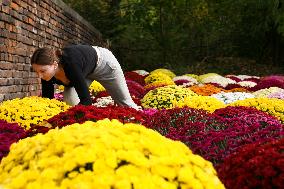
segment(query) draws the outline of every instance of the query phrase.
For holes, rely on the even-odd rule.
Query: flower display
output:
[[[26,97],[21,99],[17,98],[12,100],[7,100],[0,104],[0,119],[6,120],[6,121],[11,123],[15,122],[26,129],[29,129],[34,123],[34,125],[39,124],[44,121],[54,116],[55,115],[68,109],[69,107],[66,103],[53,99],[42,98],[40,97],[33,96],[31,97]]]
[[[188,122],[177,129],[173,128],[168,129],[169,131],[166,136],[172,139],[181,141],[188,145],[191,150],[195,153],[210,161],[216,165],[220,164],[228,156],[244,145],[256,142],[267,142],[284,136],[284,130],[283,125],[275,118],[265,113],[255,109],[247,107],[225,107],[227,108],[217,110],[211,115],[209,114],[203,118],[199,118],[192,123]],[[174,122],[182,122],[183,118],[181,118]],[[208,117],[211,120],[207,121]],[[159,115],[157,113],[153,116]]]
[[[237,152],[225,159],[224,163],[218,166],[218,174],[220,178],[227,188],[236,189],[242,188],[253,189],[268,189],[283,188],[283,182],[284,164],[283,160],[284,138],[276,140],[274,140],[268,143],[253,143],[239,149]]]
[[[145,79],[145,83],[147,84],[156,83],[171,83],[173,86],[174,82],[171,77],[163,73],[157,72],[153,73],[152,73],[148,75]]]
[[[55,87],[54,98],[59,101],[63,101],[63,96],[64,86],[62,85],[55,85]]]
[[[16,123],[9,123],[3,120],[0,120],[0,163],[2,159],[2,158],[6,156],[9,152],[9,149],[12,143],[14,143],[21,139],[26,137],[26,131]]]
[[[169,85],[173,85],[173,83],[172,82],[166,83],[160,83],[156,82],[154,83],[148,84],[144,86],[146,93],[148,93],[150,91],[160,87],[164,87]]]
[[[149,74],[146,74],[145,76],[133,71],[129,72],[126,72],[124,73],[126,81],[127,80],[129,80],[134,81],[138,83],[143,86],[145,85],[145,79],[144,81],[145,77]]]
[[[214,76],[212,77],[217,76],[221,76],[219,74],[215,73],[205,73],[207,74],[199,75],[198,77],[198,81],[203,81],[201,80],[208,78],[206,77],[210,77]]]
[[[284,89],[283,92],[277,92],[271,93],[266,97],[271,98],[275,98],[282,99],[283,101],[284,97]]]
[[[117,119],[123,123],[143,123],[145,119],[143,112],[135,110],[135,109],[128,107],[116,106],[100,107],[88,106],[78,105],[76,106],[71,108],[64,112],[60,113],[49,119],[46,121],[49,123],[54,127],[61,127],[75,123],[83,123],[86,121],[94,121],[101,120],[106,118],[113,119]]]
[[[63,101],[64,97],[63,99],[63,95],[60,91],[60,93],[56,92],[54,94],[54,99],[58,100],[59,101]]]
[[[239,82],[243,80],[244,79],[242,79],[235,75],[227,75],[224,77],[229,78],[237,82]]]
[[[133,72],[137,73],[142,76],[146,76],[150,73],[145,70],[134,70]]]
[[[181,76],[177,76],[173,78],[173,82],[174,81],[176,85],[181,85],[185,87],[192,86],[198,84],[197,78],[196,80],[195,78],[185,75]]]
[[[190,107],[192,108],[205,110],[212,113],[213,112],[217,109],[225,107],[225,103],[213,97],[207,96],[192,96],[190,97],[185,97],[183,101],[180,101],[176,103],[177,105],[177,107]]]
[[[199,95],[206,96],[210,96],[210,95],[219,93],[226,90],[223,89],[210,84],[204,84],[200,85],[196,85],[188,88],[197,94]]]
[[[210,95],[213,97],[225,103],[225,104],[229,104],[234,102],[238,100],[243,100],[248,98],[252,98],[256,97],[254,95],[250,93],[240,92],[226,92],[228,93],[221,92],[221,93]]]
[[[126,80],[127,85],[130,93],[132,97],[133,96],[134,96],[140,99],[143,98],[143,97],[146,93],[146,91],[143,86],[142,86],[138,83],[134,81],[130,80]]]
[[[184,141],[182,139],[183,135],[175,136],[174,132],[182,130],[189,125],[192,129],[192,134],[198,133],[198,132],[211,130],[215,128],[219,128],[228,127],[225,122],[223,122],[221,117],[212,115],[206,111],[200,109],[196,109],[187,107],[181,108],[165,109],[154,112],[149,110],[151,114],[145,121],[144,125],[157,131],[163,135],[173,139]]]
[[[260,79],[260,77],[258,76],[242,75],[228,75],[225,77],[235,80],[236,82],[245,81],[249,81],[251,78],[252,80],[255,79],[255,81]]]
[[[278,118],[283,124],[284,122],[284,101],[280,99],[260,98],[248,98],[248,99],[236,101],[236,102],[229,104],[231,106],[243,106],[254,107],[259,110],[267,113]]]
[[[164,74],[170,77],[171,79],[175,77],[176,76],[171,70],[163,68],[158,68],[160,69],[156,69],[150,72],[149,75],[153,74],[160,73]]]
[[[259,110],[253,107],[239,106],[228,106],[224,108],[218,109],[215,111],[214,111],[213,115],[217,115],[222,117],[223,118],[232,122],[235,118],[239,119],[243,121],[247,124],[252,125],[258,122],[260,124],[265,126],[270,125],[276,125],[280,127],[278,128],[282,128],[283,126],[277,118]]]
[[[282,89],[278,87],[268,87],[270,88],[263,89],[256,91],[253,93],[255,96],[256,97],[268,97],[270,94],[278,92],[283,93],[284,93],[284,89]]]
[[[267,88],[272,87],[278,87],[284,89],[284,76],[272,75],[273,76],[268,76],[261,78],[257,85],[253,88],[254,91]]]
[[[95,96],[100,92],[105,91],[107,90],[100,84],[100,83],[95,80],[94,80],[89,87],[90,92]]]
[[[185,75],[193,78],[197,80],[199,79],[199,76],[195,74],[185,74]]]
[[[115,105],[114,101],[111,96],[108,96],[104,97],[96,98],[96,102],[95,102],[91,105],[98,107],[102,107],[113,106]]]
[[[242,87],[249,88],[255,87],[257,84],[257,83],[250,81],[243,81],[236,83]]]
[[[146,85],[144,87],[148,93],[150,90],[157,89],[155,88],[171,85],[175,85],[174,81],[171,78],[171,77],[163,73],[158,72],[151,74],[149,74],[145,79],[145,81]]]
[[[178,103],[184,101],[185,97],[196,96],[198,95],[186,88],[183,88],[179,86],[173,85],[169,85],[171,86],[160,87],[150,91],[145,95],[141,101],[141,103],[142,107],[147,108],[152,108],[161,109],[166,108],[164,109],[172,108]]]
[[[207,76],[206,78],[200,79],[200,82],[206,84],[217,84],[218,86],[222,86],[220,87],[226,88],[227,85],[232,84],[236,84],[236,81],[233,80],[219,75],[214,75],[212,76]]]
[[[160,111],[159,110],[152,108],[148,108],[150,109],[144,109],[142,110],[145,115],[150,117],[156,113]]]
[[[236,88],[233,88],[228,90],[227,88],[224,92],[241,92],[250,93],[250,91],[244,88],[240,87]]]
[[[17,143],[12,145],[10,153],[2,161],[0,168],[0,186],[11,189],[18,188],[63,188],[74,188],[75,186],[87,188],[115,188],[119,189],[132,188],[177,188],[197,188],[214,189],[225,188],[217,176],[212,164],[199,156],[192,153],[183,143],[165,138],[158,133],[152,130],[136,124],[123,124],[115,120],[104,120],[96,122],[86,122],[82,125],[76,124],[64,128],[60,130],[57,129],[49,131],[46,135],[37,135],[33,137],[24,139]]]

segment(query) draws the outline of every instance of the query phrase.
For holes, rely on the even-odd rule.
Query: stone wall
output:
[[[79,43],[101,45],[102,41],[101,34],[91,25],[79,15],[60,0],[0,0],[0,102],[8,99],[21,98],[26,96],[39,95],[41,90],[40,85],[40,80],[35,73],[31,69],[30,62],[30,58],[36,48],[45,46],[58,47],[60,48],[66,45]]]

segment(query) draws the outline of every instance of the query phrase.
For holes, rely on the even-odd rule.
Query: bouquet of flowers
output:
[[[243,147],[238,150],[238,151],[227,158],[225,160],[217,169],[220,178],[227,188],[236,189],[242,188],[251,189],[270,189],[283,188],[283,182],[284,164],[283,160],[284,138],[276,140],[274,140],[268,143],[263,143],[259,142],[250,144]]]
[[[0,168],[0,187],[12,189],[17,188],[40,188],[44,189],[57,188],[67,189],[76,186],[87,188],[113,188],[120,189],[131,188],[135,189],[144,188],[171,188],[175,189],[184,188],[224,189],[223,184],[219,180],[211,163],[199,156],[194,154],[181,142],[169,140],[158,133],[141,125],[133,124],[123,124],[116,120],[109,121],[108,119],[95,122],[86,122],[82,125],[76,124],[60,129],[55,129],[50,131],[44,135],[37,135],[33,137],[27,138],[11,146],[11,150],[7,157],[3,158]]]

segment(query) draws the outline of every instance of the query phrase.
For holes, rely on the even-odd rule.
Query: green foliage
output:
[[[272,59],[275,63],[284,62],[284,57],[280,53],[284,48],[284,5],[281,0],[179,0],[67,0],[63,0],[97,28],[102,33],[104,38],[110,42],[111,48],[123,66],[128,70],[139,69],[153,70],[160,67],[173,69],[190,67],[195,62],[200,62],[205,59],[219,57],[244,57],[254,59],[259,62],[265,60]]]

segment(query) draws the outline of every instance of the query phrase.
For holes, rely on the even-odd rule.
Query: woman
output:
[[[89,91],[89,86],[93,80],[100,82],[118,105],[127,106],[138,109],[137,105],[133,102],[126,84],[123,72],[117,60],[112,53],[112,52],[107,49],[101,47],[85,45],[73,45],[65,47],[61,50],[54,50],[50,48],[40,48],[35,51],[31,59],[31,63],[34,70],[42,80],[42,97],[53,98],[54,94],[54,84],[61,84],[65,85],[63,94],[65,102],[70,105],[82,104],[83,105],[91,105],[92,103]]]

